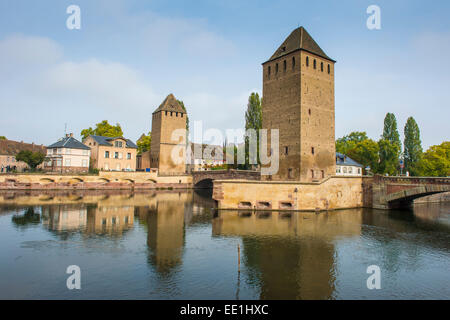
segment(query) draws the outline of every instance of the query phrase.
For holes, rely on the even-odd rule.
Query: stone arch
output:
[[[42,178],[39,180],[41,184],[47,184],[54,183],[55,181],[54,179],[48,178]]]
[[[194,188],[199,189],[209,189],[213,188],[213,179],[209,178],[205,178],[197,182],[194,186]]]

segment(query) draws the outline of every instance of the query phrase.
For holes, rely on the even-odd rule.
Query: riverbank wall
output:
[[[122,189],[181,189],[192,188],[192,177],[188,175],[158,176],[157,172],[101,172],[97,175],[75,175],[53,174],[4,174],[0,175],[0,190],[72,190],[76,189],[83,190],[99,190]]]
[[[345,177],[333,176],[318,182],[274,181],[227,180],[214,180],[213,199],[217,201],[218,209],[267,210],[284,210],[307,211],[316,211],[363,207],[363,177]]]

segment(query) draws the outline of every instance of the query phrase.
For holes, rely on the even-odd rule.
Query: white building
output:
[[[362,165],[345,155],[340,153],[336,153],[336,175],[343,176],[362,176],[363,165]]]
[[[67,134],[66,137],[47,147],[47,155],[48,161],[45,161],[44,170],[66,173],[74,173],[89,172],[90,148],[74,138],[73,139],[73,134]]]

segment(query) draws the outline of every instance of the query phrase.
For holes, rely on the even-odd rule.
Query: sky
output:
[[[414,1],[344,0],[340,1],[234,0],[87,0],[56,1],[0,0],[0,134],[14,140],[49,145],[64,136],[65,128],[79,138],[82,129],[90,127],[103,120],[121,124],[125,137],[135,140],[151,130],[151,114],[170,92],[185,103],[191,121],[203,121],[203,128],[232,129],[243,128],[248,97],[252,91],[262,93],[262,63],[267,60],[290,33],[299,26],[304,26],[329,57],[335,58],[336,138],[341,137],[353,131],[366,131],[370,138],[378,140],[382,132],[384,117],[388,111],[396,115],[401,136],[408,116],[413,116],[419,125],[424,149],[450,139],[449,121],[450,117],[450,1]],[[370,4],[381,8],[381,30],[368,30],[366,23],[370,15],[366,11]],[[66,21],[70,15],[65,12],[70,5],[77,5],[81,10],[81,29],[68,30]]]

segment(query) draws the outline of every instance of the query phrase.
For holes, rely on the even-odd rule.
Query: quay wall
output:
[[[0,175],[0,190],[71,190],[75,189],[86,190],[129,189],[149,189],[166,188],[181,189],[192,188],[192,177],[189,175],[158,176],[157,172],[101,172],[97,175],[72,175],[50,174],[4,174]]]
[[[218,180],[214,181],[213,199],[217,201],[219,209],[276,210],[289,210],[308,211],[327,210],[364,207],[364,194],[363,177],[345,177],[333,176],[318,182],[272,181],[228,180]]]

